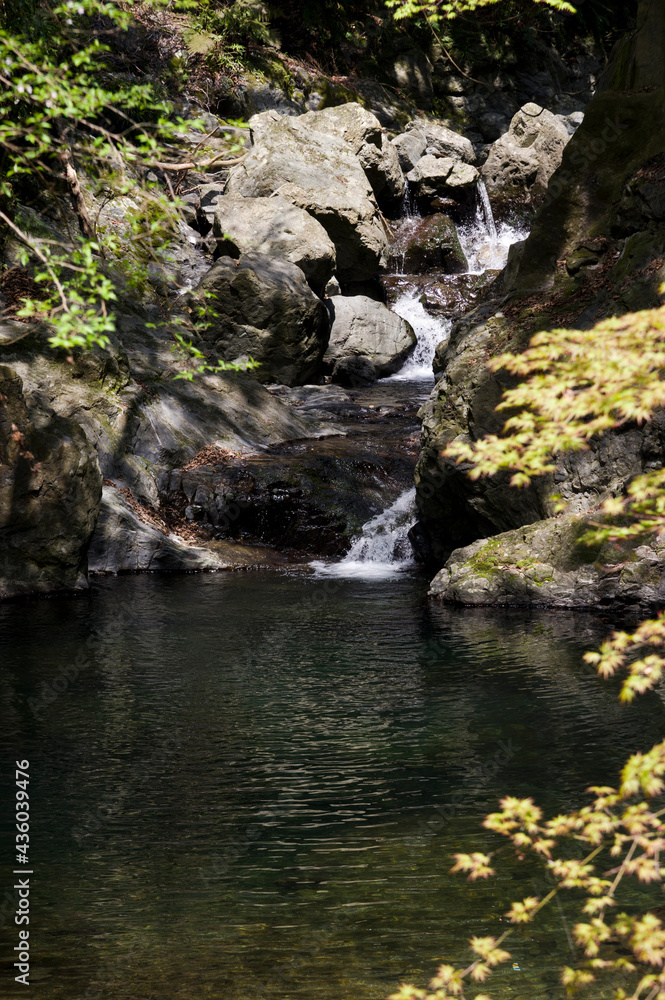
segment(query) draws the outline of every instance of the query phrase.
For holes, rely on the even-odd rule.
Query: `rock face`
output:
[[[242,197],[267,197],[277,192],[293,204],[307,211],[317,219],[325,229],[336,248],[338,276],[341,282],[370,279],[376,276],[385,263],[388,247],[388,235],[381,219],[373,192],[363,169],[348,143],[341,137],[305,128],[294,118],[281,117],[264,125],[256,134],[256,142],[244,161],[232,170],[227,186],[227,194]]]
[[[220,358],[229,361],[239,358],[252,357],[261,364],[255,373],[260,381],[296,385],[316,379],[319,373],[321,360],[328,344],[329,329],[327,312],[322,302],[307,285],[302,271],[294,264],[257,253],[242,255],[237,261],[227,257],[220,258],[210,269],[189,298],[194,309],[212,307],[215,314],[206,323],[201,333],[204,343],[209,344]]]
[[[419,131],[403,132],[390,141],[397,151],[400,165],[404,173],[408,174],[425,154],[427,143],[423,134]]]
[[[88,571],[94,574],[115,574],[133,572],[155,571],[178,572],[226,569],[229,565],[208,549],[189,546],[176,537],[141,519],[125,497],[115,487],[104,485],[101,508],[88,553]]]
[[[412,121],[405,126],[407,134],[422,137],[425,143],[425,152],[462,161],[472,164],[475,162],[475,153],[471,141],[465,137],[442,125],[435,122],[424,122]]]
[[[481,307],[454,324],[448,343],[437,354],[436,367],[444,370],[429,399],[420,412],[422,423],[421,450],[416,472],[417,504],[431,542],[433,559],[443,563],[452,550],[478,540],[550,517],[554,511],[550,496],[556,492],[562,496],[570,512],[581,514],[606,496],[619,494],[632,476],[661,464],[665,455],[665,415],[658,415],[644,428],[628,425],[591,443],[589,451],[561,457],[556,477],[537,477],[528,490],[510,487],[507,477],[500,475],[472,482],[463,470],[441,455],[449,443],[459,437],[475,440],[487,433],[499,433],[505,418],[494,409],[511,383],[505,372],[490,373],[485,360],[501,350],[520,350],[525,342],[503,314],[495,315],[491,305]]]
[[[404,251],[402,270],[406,273],[422,274],[432,270],[441,271],[448,274],[465,273],[468,269],[468,263],[462,249],[454,222],[447,216],[440,213],[424,218],[418,226]]]
[[[343,359],[364,358],[373,366],[374,378],[383,378],[398,371],[416,342],[415,334],[408,323],[381,303],[364,296],[336,296],[327,302],[331,318],[330,342],[324,357],[324,364],[332,371]],[[354,366],[342,365],[340,384],[348,384]],[[371,371],[365,363],[362,371],[357,370],[361,380],[368,381],[371,377]]]
[[[348,144],[363,168],[378,202],[382,209],[390,213],[400,208],[405,192],[405,182],[397,151],[387,139],[378,118],[355,101],[303,115],[298,121],[300,126],[342,138]]]
[[[504,389],[511,385],[505,372],[490,373],[486,360],[499,353],[523,350],[534,332],[562,327],[587,329],[602,317],[659,305],[665,247],[665,131],[653,123],[663,121],[664,67],[657,54],[663,35],[663,24],[650,26],[650,19],[661,19],[660,7],[645,6],[640,55],[632,64],[623,48],[613,89],[598,93],[565,149],[527,241],[509,265],[499,294],[509,292],[510,302],[489,302],[454,324],[448,344],[436,356],[442,376],[421,413],[423,422],[422,447],[416,474],[418,507],[433,559],[443,563],[455,548],[545,519],[554,513],[549,497],[561,493],[570,514],[581,515],[609,495],[620,495],[632,477],[665,463],[665,415],[658,413],[643,427],[626,424],[590,443],[588,451],[560,458],[555,476],[536,479],[528,490],[513,489],[502,475],[474,482],[441,455],[454,438],[475,440],[488,433],[499,433],[504,419],[494,411]]]
[[[87,549],[99,508],[101,489],[101,475],[94,449],[75,422],[58,416],[43,403],[26,401],[21,378],[9,367],[0,365],[0,598],[36,593],[47,593],[61,589],[79,589],[86,586]]]
[[[542,202],[550,178],[561,162],[563,151],[570,138],[568,130],[559,117],[531,102],[520,109],[511,121],[510,129],[493,144],[481,172],[497,216],[505,217],[515,210],[522,211],[525,204],[535,208]]]
[[[447,601],[469,605],[499,605],[520,606],[538,604],[563,608],[603,608],[621,609],[661,605],[665,596],[665,539],[653,538],[589,546],[580,540],[590,528],[588,520],[564,515],[476,542],[454,552],[432,582],[431,595]]]
[[[451,157],[441,157],[431,154],[426,154],[407,175],[410,187],[423,212],[430,210],[436,199],[451,199],[454,203],[469,204],[474,196],[479,174],[475,167]]]
[[[228,195],[217,201],[212,232],[216,240],[215,257],[231,257],[236,259],[247,252],[256,252],[295,264],[302,270],[309,285],[320,296],[335,270],[336,259],[335,248],[321,224],[309,214],[277,194],[269,198],[236,198]]]

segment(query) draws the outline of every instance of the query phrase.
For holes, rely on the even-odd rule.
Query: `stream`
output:
[[[545,870],[505,854],[496,879],[474,884],[449,874],[453,851],[492,850],[497,840],[479,825],[501,795],[534,796],[551,815],[582,802],[588,784],[614,783],[628,753],[647,749],[662,736],[665,709],[656,693],[620,708],[615,683],[601,683],[580,656],[603,639],[609,624],[593,615],[446,607],[427,600],[428,580],[414,563],[406,534],[414,519],[414,491],[411,486],[366,522],[344,556],[246,573],[96,578],[85,595],[0,604],[0,795],[11,807],[0,812],[0,918],[3,997],[25,996],[11,974],[17,930],[13,923],[14,761],[30,760],[31,843],[31,998],[44,1000],[383,1000],[404,980],[424,986],[441,961],[467,963],[466,941],[471,935],[501,934],[509,902],[550,890]],[[398,271],[386,281],[395,310],[411,322],[419,340],[413,355],[397,375],[350,395],[354,407],[389,416],[373,425],[395,452],[414,431],[414,409],[431,391],[433,351],[453,322],[437,304],[441,275],[407,276]],[[563,999],[557,968],[570,961],[574,900],[563,898],[537,925],[518,929],[511,942],[512,961],[491,979],[489,993],[514,1000]],[[459,231],[471,271],[449,278],[452,287],[500,266],[509,245],[524,234],[494,224],[482,197],[477,218]],[[626,909],[637,914],[661,898],[657,887],[635,888]],[[327,387],[302,406],[347,406]],[[353,439],[330,437],[319,448],[353,447]]]

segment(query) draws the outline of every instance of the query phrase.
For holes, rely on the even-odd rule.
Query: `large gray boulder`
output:
[[[665,595],[665,539],[651,537],[589,546],[580,539],[592,527],[588,519],[563,515],[479,541],[453,552],[443,568],[432,581],[431,595],[446,601],[468,605],[549,606],[563,608],[625,608],[662,606]]]
[[[94,449],[76,422],[58,416],[41,400],[28,401],[24,395],[22,380],[12,368],[0,365],[0,598],[52,592],[62,589],[79,589],[86,586],[87,548],[99,510],[102,478]]]
[[[427,154],[419,160],[414,169],[407,174],[410,188],[424,212],[439,200],[448,200],[458,203],[470,203],[475,195],[476,186],[480,175],[474,166],[448,156],[443,157],[432,154]]]
[[[530,103],[520,109],[512,119],[509,130],[493,144],[481,172],[497,217],[504,217],[516,211],[536,208],[543,200],[549,180],[561,162],[564,149],[570,138],[568,130],[560,118],[536,104]]]
[[[422,137],[425,142],[426,151],[437,155],[451,158],[473,164],[475,160],[475,152],[471,141],[467,138],[442,125],[435,122],[427,122],[411,121],[406,126],[406,134]]]
[[[278,193],[293,204],[307,211],[322,224],[336,248],[338,276],[342,282],[374,278],[385,264],[388,247],[388,235],[369,182],[359,160],[344,138],[301,126],[297,118],[279,117],[265,122],[255,134],[255,144],[242,163],[232,169],[227,186],[227,194],[242,197],[266,197]]]
[[[302,270],[310,287],[320,296],[335,271],[336,259],[335,247],[321,224],[307,212],[295,206],[280,195],[275,195],[269,198],[239,198],[229,195],[218,200],[216,207],[212,232],[216,241],[215,257],[226,256],[238,259],[243,253],[256,252],[295,264]]]
[[[427,142],[425,137],[420,131],[413,130],[413,131],[401,133],[391,140],[391,143],[394,147],[397,153],[400,165],[404,173],[408,174],[425,154],[427,146]]]
[[[307,284],[303,272],[294,264],[258,253],[242,255],[238,260],[227,257],[220,258],[209,270],[190,297],[190,303],[195,315],[209,308],[209,316],[198,323],[203,343],[209,346],[219,358],[229,361],[252,356],[260,365],[255,374],[260,381],[296,385],[313,381],[318,377],[322,358],[328,343],[329,329],[328,316],[324,305]]]
[[[397,151],[387,139],[377,117],[355,101],[307,113],[298,120],[300,126],[343,138],[357,157],[365,172],[379,205],[386,211],[391,212],[400,207],[405,193],[405,182]]]
[[[398,371],[417,341],[410,324],[379,302],[364,296],[354,296],[335,296],[327,301],[331,319],[330,341],[324,357],[325,366],[334,373],[335,367],[343,358],[366,358],[374,368],[375,378],[383,378]],[[364,364],[362,378],[368,382],[371,378],[370,369]],[[341,371],[346,373],[349,365],[341,365]]]

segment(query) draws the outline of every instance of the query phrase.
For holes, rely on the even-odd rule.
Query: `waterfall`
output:
[[[405,178],[405,192],[402,205],[401,218],[420,218],[421,214],[418,209],[417,204],[412,191],[411,191],[408,179]]]
[[[488,193],[483,180],[479,178],[477,185],[480,207],[486,228],[493,243],[496,243],[498,236],[497,230]]]
[[[410,323],[418,340],[413,352],[399,371],[388,380],[410,380],[433,379],[432,364],[437,345],[448,338],[452,324],[451,319],[439,319],[429,314],[421,302],[421,291],[416,288],[405,291],[392,307],[393,311]]]
[[[412,487],[400,496],[390,507],[367,522],[363,527],[359,536],[353,541],[348,553],[339,563],[329,564],[317,560],[309,564],[321,576],[388,578],[414,565],[411,547],[407,534],[415,519],[415,488]]]

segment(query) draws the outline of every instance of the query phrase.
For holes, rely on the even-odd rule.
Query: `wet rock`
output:
[[[244,161],[231,171],[226,191],[231,195],[243,197],[266,197],[278,193],[295,205],[306,210],[321,223],[335,246],[338,261],[337,274],[341,282],[375,277],[385,263],[388,246],[388,236],[380,216],[374,195],[363,169],[348,143],[341,137],[305,128],[294,118],[280,117],[267,123],[256,135],[256,142]]]
[[[143,520],[125,496],[112,486],[104,485],[101,508],[88,553],[88,570],[94,574],[113,574],[152,571],[181,572],[224,569],[230,565],[206,548],[189,545],[159,527]]]
[[[57,416],[49,406],[25,395],[22,380],[12,368],[2,365],[0,369],[0,598],[47,593],[63,589],[80,589],[86,586],[87,548],[99,509],[102,481],[95,451],[76,422]]]
[[[609,608],[613,609],[661,606],[665,595],[665,540],[656,538],[627,540],[619,544],[611,543],[586,545],[581,538],[592,526],[588,519],[570,516],[547,519],[455,550],[432,582],[431,595],[447,601],[469,605],[501,605],[516,606],[542,605],[564,608]]]
[[[411,121],[406,127],[407,132],[424,138],[427,152],[436,155],[462,161],[473,164],[475,160],[475,155],[473,145],[469,139],[440,124],[433,122]]]
[[[516,211],[523,211],[525,206],[532,210],[542,203],[550,178],[561,162],[563,151],[571,137],[567,128],[558,117],[538,105],[531,103],[521,108],[513,118],[509,130],[494,143],[482,168],[481,173],[497,216],[503,218]]]
[[[301,270],[295,264],[275,259],[259,253],[248,253],[236,260],[226,257],[220,258],[210,269],[189,298],[191,306],[195,311],[211,307],[214,312],[201,328],[202,341],[211,347],[218,357],[228,360],[251,357],[260,363],[255,376],[262,382],[280,382],[288,385],[303,384],[318,378],[322,358],[328,344],[329,324],[325,306],[309,287]]]
[[[334,273],[336,261],[335,248],[322,225],[308,213],[276,194],[269,198],[236,198],[228,195],[217,202],[212,233],[216,240],[215,257],[227,256],[237,259],[243,253],[256,252],[295,264],[302,270],[309,285],[317,294],[321,294]]]
[[[324,363],[331,371],[340,359],[359,356],[372,362],[376,378],[383,378],[398,371],[403,364],[416,342],[415,334],[408,323],[381,303],[364,296],[337,296],[327,302],[331,320],[330,341],[324,357]]]
[[[332,372],[331,379],[334,384],[350,387],[369,385],[377,380],[377,371],[370,358],[360,355],[353,356],[340,358],[335,364]]]
[[[465,203],[470,204],[474,196],[479,174],[475,167],[451,157],[441,157],[428,154],[421,158],[407,177],[410,187],[422,210],[426,211],[435,199],[449,199],[454,203]]]
[[[403,252],[402,270],[406,273],[420,274],[434,270],[449,274],[458,274],[468,271],[468,263],[461,246],[455,224],[448,216],[438,214],[424,218],[418,225]]]

